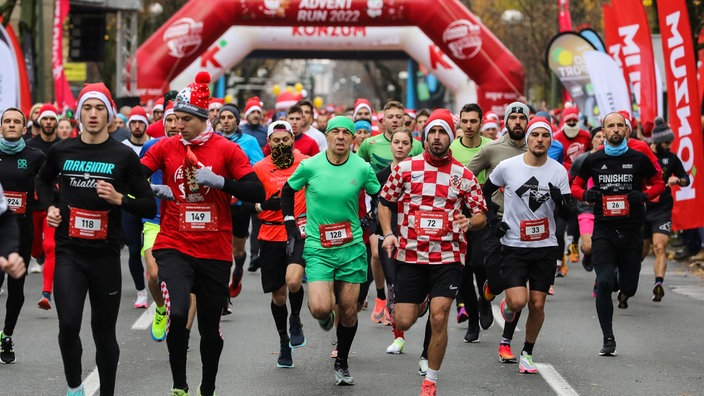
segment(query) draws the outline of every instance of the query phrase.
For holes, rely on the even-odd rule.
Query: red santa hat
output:
[[[363,108],[367,108],[370,114],[373,114],[372,106],[368,100],[363,98],[358,98],[355,103],[354,105],[354,109],[353,118],[356,118],[357,113]]]
[[[103,82],[91,83],[85,84],[79,94],[76,113],[76,119],[80,120],[80,115],[81,109],[86,100],[94,98],[98,99],[104,103],[108,111],[108,121],[112,121],[116,115],[115,105],[110,92]]]
[[[528,138],[532,131],[537,128],[543,128],[550,132],[550,138],[552,143],[553,128],[549,120],[543,117],[537,116],[539,117],[532,117],[530,121],[528,122],[526,130],[525,139],[527,144]]]
[[[165,126],[166,123],[166,118],[170,115],[174,113],[174,103],[170,101],[169,101],[164,111],[163,118],[162,116],[162,121]]]
[[[297,93],[286,91],[284,91],[277,97],[275,107],[276,111],[281,111],[288,110],[292,106],[299,102],[303,97],[301,93]]]
[[[487,118],[485,117],[482,124],[481,131],[484,131],[488,129],[494,128],[499,129],[500,127],[498,121],[492,118]]]
[[[217,109],[221,109],[224,104],[224,99],[218,98],[211,98],[209,102],[208,109],[208,110]]]
[[[631,116],[629,112],[625,110],[618,111],[618,113],[622,115],[624,117],[626,125],[627,125],[630,130],[633,130],[631,119]]]
[[[38,119],[40,121],[45,117],[50,117],[56,119],[54,120],[58,120],[58,111],[56,107],[52,104],[50,103],[46,103],[41,106]]]
[[[254,111],[258,111],[263,114],[263,102],[256,96],[253,97],[249,98],[246,103],[245,108],[244,117],[247,118],[250,113]]]
[[[568,121],[573,120],[579,121],[579,112],[578,108],[574,107],[569,107],[564,109],[561,121],[564,123]]]
[[[154,103],[152,109],[153,113],[155,111],[164,111],[164,99],[163,97],[159,97]]]
[[[405,114],[406,114],[412,119],[416,119],[417,114],[415,110],[410,109],[406,109]]]
[[[425,126],[425,136],[429,136],[428,135],[431,129],[435,126],[440,126],[446,131],[450,138],[450,142],[454,141],[455,135],[455,131],[453,117],[449,110],[445,109],[436,109],[430,115]]]
[[[499,121],[500,123],[500,119],[499,117],[496,113],[492,112],[488,112],[484,114],[484,118],[487,120],[493,120],[498,125]]]
[[[210,97],[210,93],[208,85],[212,79],[208,72],[199,72],[196,76],[194,82],[190,84],[179,92],[176,97],[174,107],[174,111],[189,113],[203,119],[208,119],[208,105]]]
[[[144,108],[140,106],[134,106],[131,111],[127,122],[128,127],[130,123],[134,121],[140,121],[144,123],[144,124],[148,126],[149,124],[147,117],[146,112]]]

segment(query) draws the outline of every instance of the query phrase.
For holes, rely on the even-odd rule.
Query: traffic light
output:
[[[104,60],[105,54],[105,44],[106,22],[104,13],[78,13],[70,12],[69,37],[70,41],[69,56],[70,61],[75,62],[100,62]]]

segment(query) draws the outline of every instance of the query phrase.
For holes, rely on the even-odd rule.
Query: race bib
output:
[[[179,206],[179,227],[180,231],[188,232],[201,231],[218,231],[218,217],[215,205],[209,204],[192,204],[186,203]]]
[[[341,246],[352,241],[353,237],[352,236],[351,223],[347,220],[346,222],[331,224],[323,224],[319,226],[319,230],[321,245],[322,247],[327,248]]]
[[[306,230],[307,218],[308,217],[304,216],[296,219],[296,223],[302,238],[305,239],[306,235]]]
[[[543,240],[549,237],[549,223],[547,218],[543,218],[536,220],[524,220],[520,222],[520,240],[529,242]]]
[[[69,227],[69,234],[71,237],[84,239],[99,240],[104,240],[107,238],[108,224],[108,211],[93,211],[85,209],[74,208],[70,208]]]
[[[611,196],[602,196],[602,205],[603,215],[607,217],[618,216],[627,216],[630,212],[629,207],[629,203],[626,195],[615,195]]]
[[[446,235],[449,229],[448,224],[448,215],[443,211],[416,211],[414,224],[417,234],[423,236],[442,236]]]
[[[4,192],[6,199],[7,203],[10,210],[17,214],[26,214],[27,196],[27,192],[22,192],[6,191]]]

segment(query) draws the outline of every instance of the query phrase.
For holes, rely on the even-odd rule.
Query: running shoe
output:
[[[420,396],[436,396],[437,394],[437,387],[436,382],[431,381],[427,379],[425,379],[421,385],[421,389]]]
[[[392,326],[392,322],[391,317],[388,310],[388,307],[385,307],[384,310],[384,317],[382,321],[382,324],[385,326]]]
[[[483,300],[484,299],[479,299],[478,302],[479,310],[478,308],[479,314],[479,322],[482,329],[486,330],[490,328],[493,323],[494,319],[493,314],[492,307],[491,303]]]
[[[506,299],[505,298],[501,300],[500,309],[503,318],[505,322],[510,323],[514,321],[515,319],[516,314],[510,310],[510,309],[506,303]]]
[[[199,386],[197,392],[197,396],[202,396],[200,385]],[[216,396],[215,392],[213,392],[212,396]]]
[[[393,342],[393,343],[388,346],[386,350],[387,355],[388,354],[399,354],[403,353],[403,350],[406,342],[404,338],[400,337],[397,337]]]
[[[43,292],[41,298],[38,303],[38,308],[45,310],[50,310],[51,308],[51,293],[47,292]]]
[[[306,345],[306,340],[305,336],[303,332],[303,327],[300,319],[296,320],[290,319],[289,334],[290,332],[290,340],[289,345],[291,348],[295,348],[302,347]]]
[[[73,390],[73,391],[69,389],[67,392],[67,396],[85,396],[85,391],[83,385],[81,384],[82,385],[77,388],[79,389]]]
[[[597,296],[597,283],[595,282],[594,281],[593,292],[592,294],[595,299]]]
[[[520,354],[519,371],[521,373],[534,374],[538,372],[533,362],[532,355],[529,355],[526,351],[522,351],[521,356]]]
[[[418,375],[422,376],[426,376],[427,375],[428,367],[428,362],[426,358],[422,357],[421,357],[419,361],[419,366]]]
[[[138,290],[137,293],[137,298],[134,304],[134,308],[137,309],[144,308],[148,308],[147,293],[146,289],[142,290]]]
[[[480,327],[479,329],[479,324],[477,320],[470,320],[469,322],[467,331],[464,337],[464,342],[467,343],[472,343],[478,341],[479,337]]]
[[[468,320],[469,316],[465,308],[465,305],[462,303],[457,306],[457,323],[462,323]]]
[[[253,255],[250,260],[250,264],[248,268],[248,272],[255,272],[260,268],[260,264],[259,262],[260,258],[259,256],[255,256]]]
[[[548,292],[548,295],[555,295],[554,285],[550,285]]]
[[[618,308],[623,309],[627,309],[628,307],[628,299],[630,298],[621,291],[620,290],[617,296],[618,304]]]
[[[0,359],[3,363],[7,364],[11,364],[15,362],[14,344],[12,340],[11,336],[7,336],[2,332],[0,332]]]
[[[512,353],[511,346],[508,344],[500,344],[498,349],[499,359],[500,357],[500,362],[505,363],[514,363],[516,362],[516,358],[514,354]]]
[[[375,306],[373,311],[371,314],[371,319],[373,323],[382,323],[384,318],[384,311],[386,307],[386,300],[382,300],[378,298],[376,298]]]
[[[494,300],[495,296],[491,291],[489,287],[488,280],[484,282],[483,289],[483,294],[482,292],[485,301],[490,302]]]
[[[568,251],[569,249],[569,254],[570,262],[575,263],[579,261],[580,254],[579,253],[579,249],[577,243],[572,242],[569,246]]]
[[[609,337],[604,340],[603,346],[599,353],[600,356],[616,356],[616,345],[615,338],[613,337]]]
[[[336,360],[334,367],[335,375],[335,384],[338,386],[349,386],[354,385],[354,380],[350,373],[346,363],[341,362]]]
[[[189,394],[187,390],[185,390],[174,388],[175,389],[171,389],[171,396],[189,396]]]
[[[29,266],[28,271],[30,273],[42,273],[43,268],[41,265],[34,261],[32,261]]]
[[[338,354],[338,350],[336,344],[330,355],[330,358],[335,359],[337,358]]]
[[[582,259],[582,264],[584,269],[588,272],[592,272],[594,268],[591,262],[591,254],[585,254]]]
[[[294,366],[292,355],[292,348],[290,347],[288,342],[282,342],[280,345],[280,353],[277,362],[277,368],[293,368]]]
[[[327,318],[323,320],[318,320],[319,325],[323,330],[327,331],[331,330],[334,326],[335,318],[335,313],[333,310],[328,317],[329,318]]]
[[[161,312],[157,309],[154,315],[151,330],[151,336],[154,341],[159,342],[163,341],[166,337],[166,332],[168,319],[165,311]]]
[[[232,305],[229,301],[228,304],[224,307],[223,308],[221,315],[222,316],[224,316],[231,315],[233,312],[231,307]]]
[[[652,300],[655,302],[660,302],[665,294],[665,292],[661,282],[657,282],[654,286],[653,291],[653,295]]]
[[[229,286],[229,294],[231,298],[233,298],[237,297],[240,293],[242,289],[242,279],[243,275],[244,274],[240,273],[238,275],[236,270],[235,272],[233,272],[231,284]]]

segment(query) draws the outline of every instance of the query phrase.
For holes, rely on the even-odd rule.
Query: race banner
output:
[[[569,0],[557,0],[558,4],[558,20],[559,32],[566,32],[572,30],[572,26],[571,15],[569,9]]]
[[[607,114],[630,108],[630,99],[627,88],[627,84],[622,75],[617,64],[608,54],[598,51],[587,51],[582,55],[587,66],[589,75],[598,106],[598,110],[595,115],[600,119]]]
[[[694,50],[687,9],[684,0],[670,0],[657,3],[660,23],[664,61],[666,68],[666,79],[668,95],[669,123],[676,137],[672,145],[672,151],[678,155],[690,177],[690,185],[686,187],[673,186],[674,206],[672,216],[672,228],[676,230],[697,228],[704,226],[704,189],[704,150],[696,73]]]
[[[579,31],[580,36],[584,37],[588,41],[595,47],[597,51],[603,52],[607,52],[604,43],[598,33],[594,30],[590,28],[586,28]]]
[[[63,24],[69,11],[69,0],[55,0],[55,10],[53,24],[52,59],[52,74],[54,81],[54,90],[56,105],[61,113],[66,106],[73,108],[76,106],[76,101],[70,89],[63,67]]]
[[[12,43],[4,27],[0,23],[0,59],[5,60],[0,63],[0,111],[12,107],[19,107],[19,92],[17,63],[13,49]]]
[[[589,73],[583,57],[584,52],[596,50],[588,41],[575,32],[565,32],[559,34],[552,39],[546,51],[546,62],[549,67],[558,78],[577,106],[582,114],[586,115],[591,125],[596,125],[600,122],[595,115],[596,100],[591,83]]]
[[[616,19],[615,12],[610,3],[604,3],[602,7],[604,22],[604,35],[606,51],[617,64],[622,75],[627,84],[628,96],[632,104],[632,92],[630,86],[630,81],[624,67],[623,68],[624,62],[618,32],[618,23]],[[632,111],[632,107],[630,103],[628,108],[622,110],[627,110],[630,114]]]
[[[623,57],[623,65],[639,108],[641,123],[652,122],[657,116],[658,104],[656,82],[655,66],[650,31],[646,15],[641,0],[619,0],[612,3],[613,10],[617,23],[618,39],[620,43]]]

